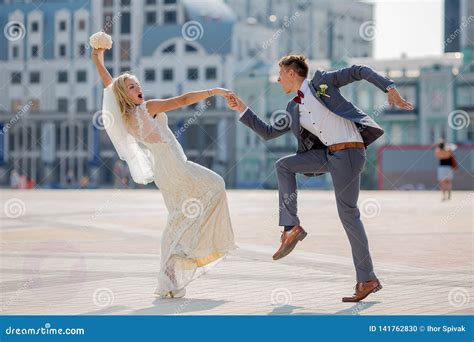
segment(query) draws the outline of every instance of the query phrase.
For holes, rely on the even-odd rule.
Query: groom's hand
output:
[[[227,98],[227,103],[230,109],[232,109],[241,113],[242,112],[247,108],[246,104],[239,98],[233,93],[231,92]]]
[[[396,88],[391,88],[388,92],[388,100],[389,104],[407,110],[413,110],[414,108],[412,104],[403,99]]]

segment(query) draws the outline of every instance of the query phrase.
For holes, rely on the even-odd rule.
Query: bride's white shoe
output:
[[[165,299],[171,299],[180,298],[184,297],[186,293],[186,289],[185,288],[177,290],[165,292],[161,293],[155,292],[155,295],[160,298]]]

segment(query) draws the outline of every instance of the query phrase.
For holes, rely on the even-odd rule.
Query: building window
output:
[[[30,80],[29,78],[30,83],[35,84],[40,83],[40,72],[30,72]]]
[[[198,52],[197,48],[196,48],[193,46],[189,44],[186,44],[185,47],[185,52],[190,53],[194,53]]]
[[[113,32],[113,13],[109,12],[103,14],[103,26],[104,32],[106,32],[108,34],[112,34]]]
[[[146,24],[149,25],[155,25],[156,23],[156,12],[152,11],[154,12],[146,12]]]
[[[17,58],[19,57],[19,47],[17,46],[13,46],[12,49],[12,58],[16,59]]]
[[[82,20],[79,20],[78,25],[78,30],[80,31],[84,31],[85,29],[86,24],[84,19],[80,19]]]
[[[146,4],[148,5],[152,5],[156,4],[156,0],[146,0]]]
[[[173,69],[169,68],[164,68],[162,72],[162,77],[163,81],[173,81],[174,77],[174,74]]]
[[[207,68],[206,69],[206,80],[215,80],[217,77],[217,69],[214,67],[209,67]]]
[[[76,81],[80,83],[88,82],[87,81],[87,72],[84,70],[78,70],[76,74]]]
[[[130,0],[121,0],[121,6],[130,6]]]
[[[198,68],[188,68],[187,71],[187,79],[191,81],[198,80],[199,76],[199,73]]]
[[[61,57],[65,57],[66,55],[66,45],[64,44],[60,44],[59,47],[59,56]]]
[[[22,82],[22,76],[21,72],[12,72],[11,75],[11,83],[14,84],[21,84]]]
[[[105,61],[109,61],[113,60],[113,53],[112,49],[106,49],[104,55],[104,59]]]
[[[171,44],[173,45],[170,45],[163,49],[162,52],[163,54],[174,53],[175,53],[176,49],[175,44]]]
[[[103,5],[104,7],[108,7],[113,6],[113,0],[103,0]]]
[[[145,81],[155,81],[155,70],[153,69],[145,69]]]
[[[129,61],[130,59],[130,41],[126,40],[122,41],[121,40],[120,46],[121,44],[120,55],[120,59],[123,61]]]
[[[67,112],[68,110],[68,99],[66,98],[58,98],[57,103],[57,110],[60,112]]]
[[[126,73],[124,72],[130,73],[130,67],[128,66],[124,66],[120,68],[120,73]]]
[[[78,98],[76,101],[76,111],[79,112],[87,112],[87,99],[85,98]]]
[[[68,81],[68,72],[66,71],[58,71],[57,76],[57,82],[60,83],[67,83]]]
[[[38,21],[33,21],[31,24],[31,31],[34,32],[38,32],[39,28],[39,24]]]
[[[85,57],[86,51],[86,47],[84,43],[80,43],[82,44],[79,44],[78,48],[78,52],[79,56],[83,57],[84,55]]]
[[[176,4],[176,0],[164,0],[164,4]]]
[[[124,14],[123,12],[120,20],[121,22],[121,32],[122,34],[126,34],[130,33],[130,24],[131,26],[130,19],[130,14],[129,12],[125,12]]]
[[[39,53],[39,47],[37,45],[33,45],[31,48],[31,56],[34,57],[38,57]]]
[[[63,20],[59,22],[59,31],[66,31],[66,21]]]
[[[163,19],[164,24],[175,24],[177,21],[177,14],[175,10],[166,10],[168,11],[164,11],[164,21]]]

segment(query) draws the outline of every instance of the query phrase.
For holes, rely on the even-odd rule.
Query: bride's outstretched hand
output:
[[[217,87],[219,88],[213,88],[212,90],[212,94],[215,95],[220,95],[226,97],[226,99],[229,95],[230,97],[231,91],[225,88],[221,88]]]

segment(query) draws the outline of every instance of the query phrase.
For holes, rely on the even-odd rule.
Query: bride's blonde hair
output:
[[[125,82],[128,79],[132,79],[137,82],[139,82],[136,76],[130,73],[126,72],[113,79],[112,89],[119,105],[120,110],[123,120],[127,122],[131,114],[135,109],[137,105],[133,101],[133,100],[127,93],[127,88]]]

